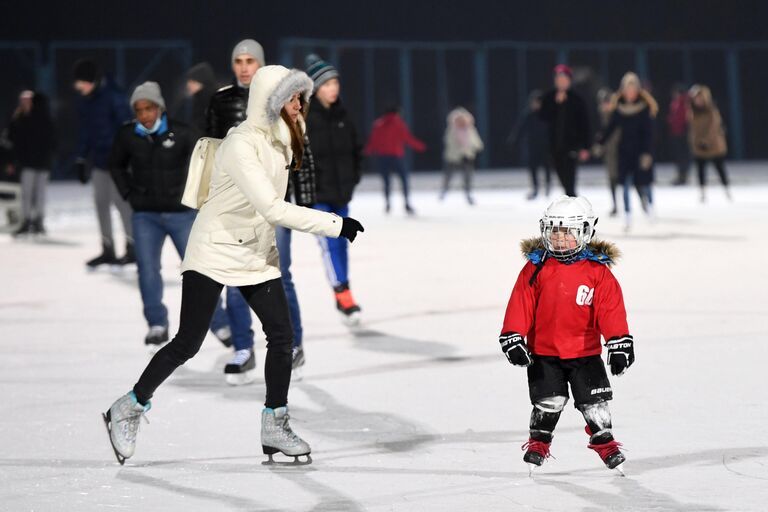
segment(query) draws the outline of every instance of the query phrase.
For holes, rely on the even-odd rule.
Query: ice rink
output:
[[[768,217],[768,178],[759,170],[735,179],[732,204],[713,183],[707,204],[700,205],[696,188],[656,187],[657,221],[636,214],[635,229],[625,235],[620,219],[608,217],[609,197],[597,174],[585,173],[580,192],[591,199],[599,216],[598,236],[615,242],[625,254],[614,270],[623,287],[638,360],[624,377],[612,379],[614,431],[627,456],[625,479],[606,469],[587,443],[581,416],[569,402],[556,432],[551,459],[531,478],[522,458],[530,411],[524,370],[509,366],[496,342],[508,296],[524,261],[517,246],[521,238],[535,236],[546,200],[525,201],[524,174],[511,181],[498,174],[478,177],[477,206],[469,207],[457,190],[441,204],[427,177],[416,179],[415,218],[405,217],[398,195],[391,215],[385,216],[376,178],[367,177],[351,207],[366,229],[351,248],[351,284],[363,311],[363,325],[352,332],[340,322],[312,235],[294,235],[293,272],[303,312],[307,361],[302,380],[293,382],[289,398],[294,429],[312,445],[314,464],[300,467],[265,466],[258,435],[264,378],[242,388],[225,385],[222,370],[231,353],[210,335],[197,357],[176,372],[155,394],[148,424],[142,423],[135,456],[122,467],[115,461],[100,414],[133,385],[149,358],[143,344],[145,329],[135,271],[86,273],[83,262],[97,253],[98,242],[89,189],[72,184],[52,185],[47,240],[31,242],[0,235],[3,293],[0,302],[0,383],[4,399],[0,421],[0,511],[366,511],[630,511],[762,511],[768,501],[768,406],[765,398],[768,331],[768,240],[764,223]],[[179,259],[168,242],[164,254],[165,297],[176,332],[180,297]],[[259,332],[257,353],[263,369],[264,339]]]

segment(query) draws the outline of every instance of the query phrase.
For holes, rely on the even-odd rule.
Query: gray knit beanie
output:
[[[165,101],[161,93],[160,85],[156,82],[148,81],[137,86],[130,98],[130,104],[132,108],[137,100],[147,100],[158,105],[163,112],[166,108]]]
[[[264,52],[262,46],[256,41],[252,39],[246,39],[239,42],[232,50],[231,61],[234,62],[237,56],[243,54],[247,54],[253,57],[263,67],[265,64]]]
[[[314,91],[316,92],[318,88],[326,82],[334,78],[339,78],[338,70],[331,64],[323,60],[317,54],[310,54],[305,58],[306,72],[314,82]]]

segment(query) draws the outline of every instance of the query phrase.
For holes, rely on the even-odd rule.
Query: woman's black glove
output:
[[[348,217],[344,217],[343,220],[340,236],[346,238],[352,243],[356,237],[358,232],[364,232],[364,228],[356,219]]]

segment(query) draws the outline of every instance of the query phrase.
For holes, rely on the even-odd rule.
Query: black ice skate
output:
[[[357,326],[360,322],[360,313],[361,309],[354,299],[347,283],[345,283],[334,287],[337,308],[342,315],[343,322],[348,326]]]
[[[102,254],[86,262],[87,270],[96,270],[99,266],[104,265],[117,265],[118,261],[115,255],[114,248],[108,245],[104,245],[103,248]]]
[[[256,374],[256,361],[253,349],[236,350],[234,357],[225,367],[224,372],[227,383],[234,386],[247,384],[254,381]]]
[[[154,354],[167,343],[169,339],[167,326],[151,326],[148,333],[145,337],[145,345],[149,349],[150,354]]]
[[[596,435],[592,435],[588,426],[584,429],[590,437],[590,442],[587,446],[598,454],[605,464],[610,469],[614,469],[623,476],[625,476],[622,465],[627,459],[620,450],[621,444],[614,439],[610,431],[601,432]]]
[[[305,358],[303,348],[302,346],[298,346],[292,348],[292,381],[296,381],[295,382],[303,380],[303,367],[305,363]]]
[[[522,445],[521,449],[527,450],[522,459],[529,465],[529,474],[532,473],[532,470],[542,465],[546,459],[550,458],[550,448],[551,442],[547,442],[533,439],[532,437],[527,442]]]

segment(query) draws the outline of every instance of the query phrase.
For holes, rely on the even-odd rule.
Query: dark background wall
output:
[[[453,1],[429,2],[391,0],[384,2],[349,1],[321,2],[228,1],[204,2],[170,0],[154,2],[1,2],[0,37],[2,41],[34,41],[44,49],[53,41],[98,41],[181,40],[191,45],[192,62],[209,61],[223,84],[229,79],[229,57],[233,43],[248,36],[262,42],[269,62],[276,62],[281,38],[306,37],[329,39],[374,39],[396,41],[486,41],[503,40],[551,42],[704,42],[767,41],[768,2],[762,1],[537,1]],[[517,94],[512,53],[500,52],[490,55],[489,93],[491,100],[492,165],[510,165],[515,159],[504,151],[503,142],[519,111],[518,102],[509,99]],[[742,57],[745,144],[750,157],[768,157],[760,151],[768,131],[763,123],[768,112],[761,92],[768,84],[768,52],[755,51]],[[374,99],[353,94],[361,59],[351,50],[340,55],[349,100],[361,125],[365,101],[374,101],[378,112],[385,101],[398,100],[396,92],[395,61],[380,51],[375,75],[379,85]],[[62,154],[71,143],[73,121],[68,68],[78,56],[86,54],[101,59],[108,71],[114,72],[113,51],[108,49],[58,51],[54,104],[59,123],[66,126]],[[429,153],[416,159],[418,168],[439,166],[439,143],[444,115],[431,100],[428,87],[416,88],[413,125],[432,147]],[[7,119],[15,103],[15,91],[35,85],[36,73],[20,64],[25,52],[0,52],[0,69],[4,69],[0,92],[0,119]],[[460,103],[473,106],[472,55],[456,51],[447,62],[451,106]],[[695,81],[710,82],[728,120],[722,52],[698,52],[694,57]],[[667,87],[681,78],[679,58],[670,52],[654,56],[649,63],[662,107],[668,99]],[[160,82],[169,97],[179,93],[184,62],[171,52],[163,58],[152,77]],[[539,58],[529,58],[529,87],[548,87],[549,71],[556,58],[555,52],[541,52]],[[125,70],[127,87],[157,50],[128,51]],[[429,71],[430,56],[414,54],[414,81],[423,86],[436,78]],[[609,82],[615,82],[633,61],[630,51],[623,60],[619,51],[612,59]],[[593,52],[576,53],[569,55],[571,65],[589,67],[597,62]],[[595,86],[616,84],[591,82],[584,94],[592,94]]]

